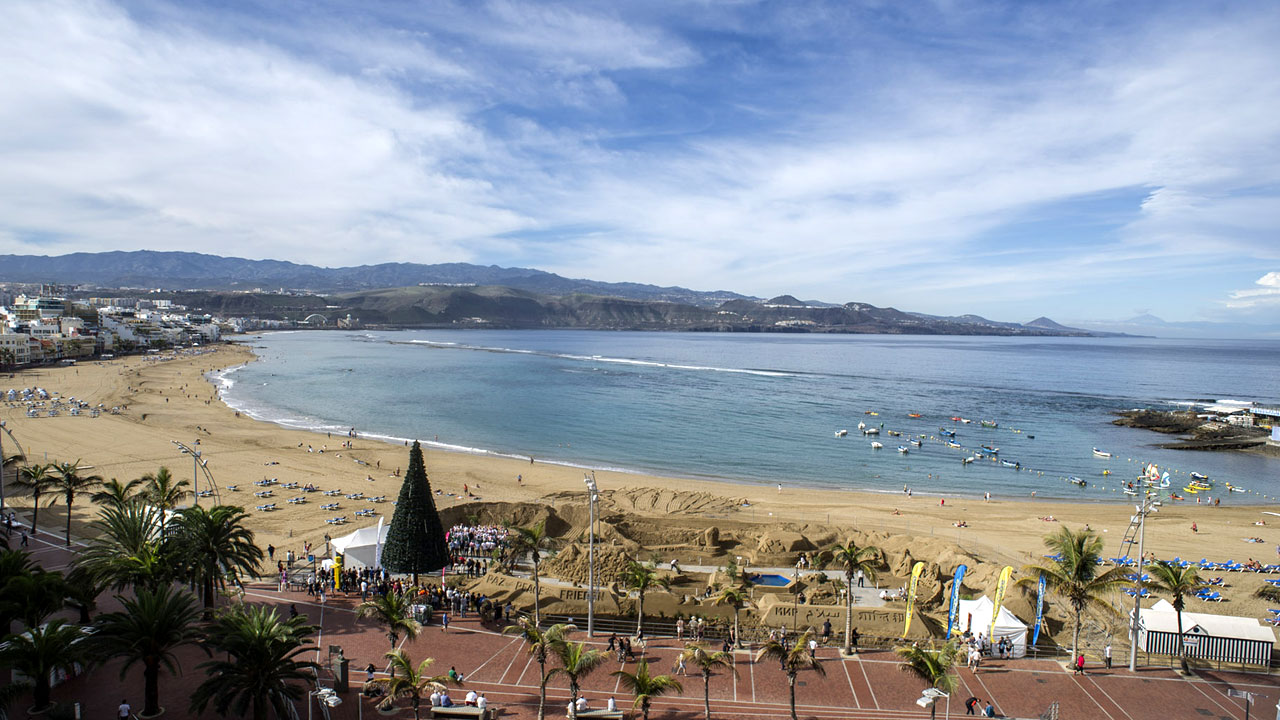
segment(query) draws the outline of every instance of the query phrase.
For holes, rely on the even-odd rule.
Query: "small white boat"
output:
[[[1087,487],[1087,482],[1079,477],[1073,476],[1069,476],[1067,479],[1068,482],[1075,484],[1081,487]]]
[[[835,431],[835,437],[845,437],[848,433],[847,429],[842,429]]]
[[[1135,496],[1138,494],[1136,490],[1129,488],[1125,488],[1123,491],[1124,494],[1130,496]]]
[[[973,457],[967,457],[962,459],[962,464],[970,464],[974,462],[975,458]]]
[[[909,448],[905,446],[899,446],[897,449],[898,453],[905,454],[909,453]]]
[[[863,430],[864,435],[879,435],[880,431],[879,428],[871,427],[872,428],[867,428]]]
[[[871,444],[871,448],[874,449],[881,449],[883,448],[883,444],[877,441],[873,441]]]
[[[866,428],[866,423],[864,422],[859,422],[858,426],[857,426],[859,430],[862,430]]]
[[[1208,480],[1208,476],[1205,475],[1198,472],[1193,472],[1189,473],[1191,478],[1197,480]]]
[[[909,441],[910,443],[911,444],[917,447],[922,447],[922,441],[920,440],[914,440],[914,439]]]
[[[1100,450],[1095,447],[1092,450],[1092,452],[1095,457],[1106,458],[1111,458],[1112,454],[1109,452],[1105,452]]]

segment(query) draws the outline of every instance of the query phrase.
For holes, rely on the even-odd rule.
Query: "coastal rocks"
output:
[[[1113,425],[1143,429],[1168,434],[1177,434],[1190,432],[1205,422],[1192,411],[1160,411],[1144,410],[1131,410],[1120,413],[1118,418],[1112,421]]]

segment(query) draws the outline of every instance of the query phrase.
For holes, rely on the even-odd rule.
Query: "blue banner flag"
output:
[[[1044,597],[1047,585],[1045,576],[1042,573],[1039,578],[1038,587],[1037,603],[1036,618],[1033,636],[1032,645],[1036,645],[1041,630],[1044,600]]]
[[[956,570],[953,580],[953,584],[950,597],[947,632],[946,637],[950,639],[958,615],[959,605],[959,593],[963,577],[967,569],[967,565],[961,564]]]

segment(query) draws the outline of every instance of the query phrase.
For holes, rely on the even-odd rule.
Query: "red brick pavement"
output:
[[[1253,717],[1270,717],[1280,695],[1280,677],[1234,672],[1206,672],[1187,680],[1164,668],[1145,668],[1134,675],[1122,669],[1092,671],[1082,677],[1072,675],[1056,663],[1047,660],[989,661],[979,673],[960,671],[961,686],[951,704],[951,714],[963,715],[962,700],[970,695],[993,700],[999,712],[1012,717],[1037,717],[1056,699],[1063,720],[1172,720],[1176,718],[1244,718],[1243,701],[1225,697],[1230,686],[1259,694]],[[520,641],[479,625],[473,617],[454,619],[447,633],[434,623],[415,640],[401,642],[412,658],[436,657],[433,669],[442,673],[454,666],[467,677],[466,687],[482,691],[505,718],[533,719],[536,715],[538,670]],[[923,684],[900,671],[891,652],[869,652],[841,661],[832,647],[819,650],[827,674],[801,673],[797,689],[798,712],[803,718],[869,720],[884,718],[923,719],[929,714],[915,705]],[[354,598],[333,598],[322,608],[305,594],[283,593],[262,585],[250,587],[246,600],[280,605],[285,612],[291,602],[322,627],[315,659],[324,660],[329,645],[341,645],[350,663],[353,687],[359,686],[369,661],[379,665],[390,644],[385,634],[371,622],[354,618]],[[712,710],[716,717],[787,718],[787,680],[775,661],[753,662],[748,651],[735,652],[737,674],[719,673],[711,679]],[[141,706],[141,671],[135,667],[121,680],[117,662],[70,681],[55,690],[55,699],[81,701],[86,719],[108,719],[122,695]],[[187,649],[178,655],[185,674],[178,677],[162,676],[162,702],[171,718],[189,718],[189,695],[203,678],[195,666],[205,658],[198,649]],[[684,696],[655,700],[653,716],[692,720],[702,716],[702,682],[699,676],[683,678]],[[612,694],[623,708],[631,702],[610,672],[621,667],[611,660],[584,682],[585,694],[597,708]],[[647,656],[656,672],[671,672],[678,644],[672,638],[651,642]],[[330,715],[333,720],[379,716],[353,689]],[[563,717],[569,691],[563,678],[556,678],[548,689],[549,718]],[[53,565],[66,561],[66,552],[47,548],[43,560]],[[320,677],[326,686],[333,680],[326,668]]]

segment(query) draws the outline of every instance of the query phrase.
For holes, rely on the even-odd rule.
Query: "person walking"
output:
[[[122,699],[117,711],[117,718],[120,720],[128,720],[131,715],[131,706],[127,701],[127,699]]]
[[[1080,653],[1077,658],[1075,664],[1075,674],[1084,674],[1085,662],[1085,657],[1083,653]]]
[[[982,701],[974,696],[971,696],[966,700],[964,704],[966,708],[966,715],[976,715],[975,709]]]
[[[1108,670],[1112,668],[1112,648],[1109,642],[1104,649],[1104,656],[1105,666]]]

